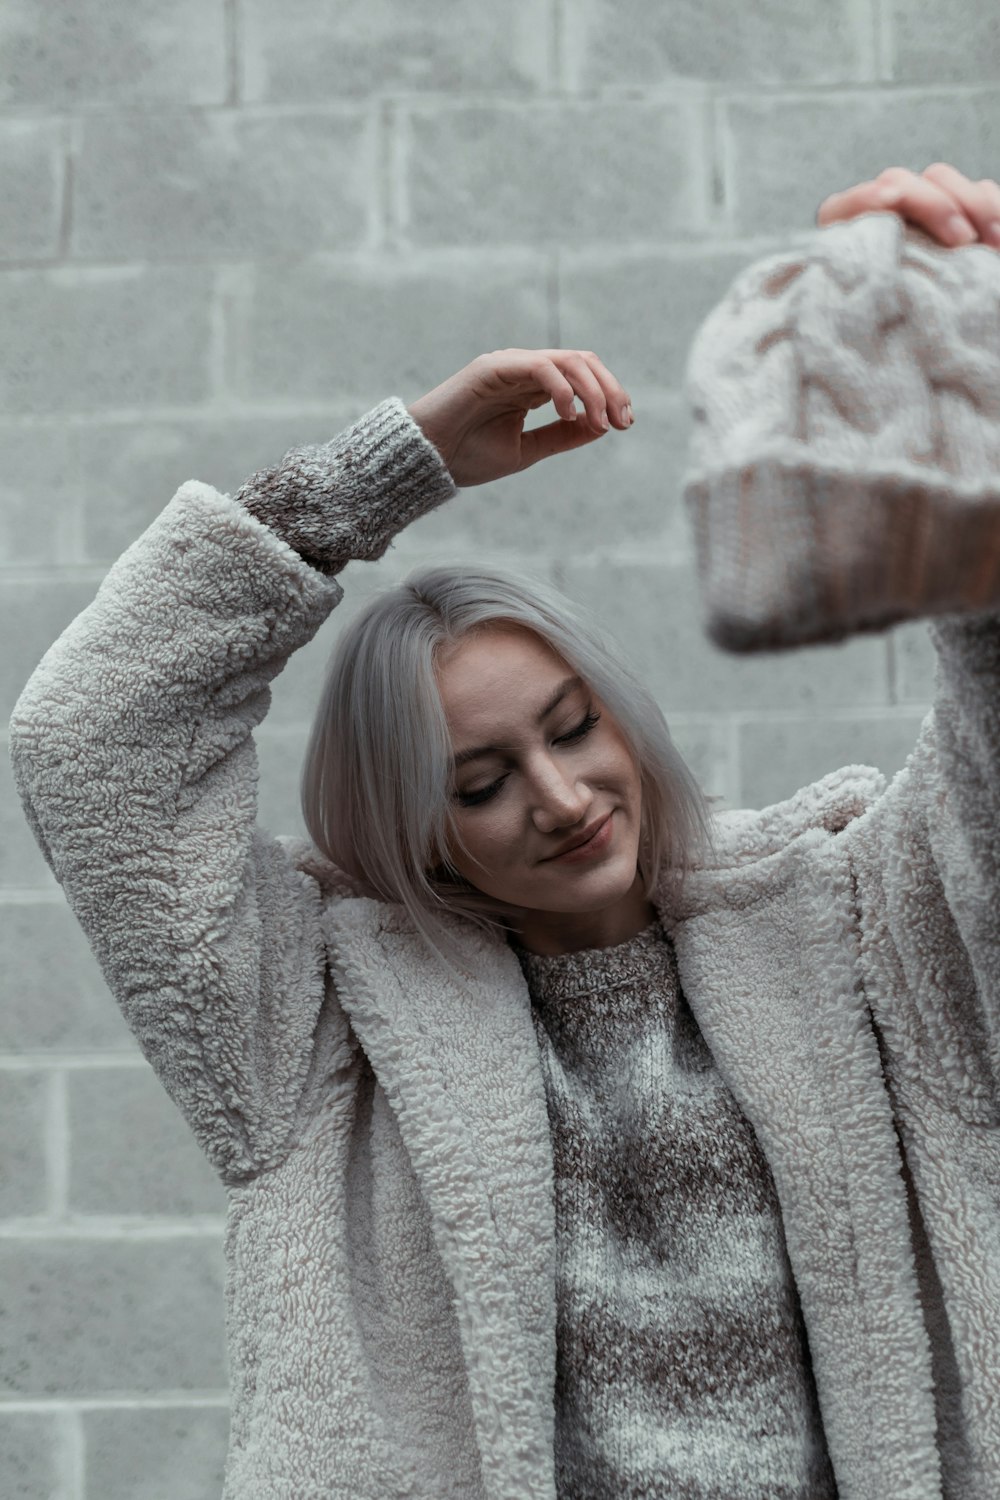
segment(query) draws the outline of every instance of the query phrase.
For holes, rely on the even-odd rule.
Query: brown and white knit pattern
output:
[[[455,483],[436,449],[424,436],[399,397],[389,397],[344,432],[323,443],[298,446],[288,450],[277,465],[250,475],[233,498],[285,541],[316,570],[332,576],[350,560],[375,560],[383,556],[394,536],[412,521],[457,494]]]
[[[680,988],[673,948],[658,922],[625,944],[550,958],[516,950],[528,983],[546,1088],[554,1157],[557,1258],[556,1468],[559,1500],[831,1500],[837,1491],[826,1448],[800,1305],[789,1262],[772,1175],[752,1128],[722,1079]]]

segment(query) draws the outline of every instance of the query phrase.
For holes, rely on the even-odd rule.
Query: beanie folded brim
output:
[[[852,472],[821,466],[811,459],[772,452],[739,466],[688,475],[684,495],[692,523],[705,629],[714,644],[733,653],[775,650],[839,640],[925,616],[1000,610],[1000,480],[966,480],[889,465]]]

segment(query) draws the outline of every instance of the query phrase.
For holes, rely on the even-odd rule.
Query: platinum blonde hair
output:
[[[615,650],[572,602],[545,585],[498,571],[438,566],[419,569],[368,604],[341,634],[331,657],[308,743],[301,778],[301,805],[306,826],[317,849],[372,896],[402,905],[427,943],[452,963],[458,951],[445,922],[448,912],[456,912],[486,927],[501,928],[515,914],[471,885],[439,855],[455,834],[452,750],[435,674],[436,653],[474,630],[493,623],[515,624],[536,633],[581,677],[616,722],[639,765],[642,797],[640,868],[648,897],[666,880],[679,890],[695,858],[713,849],[711,803],[678,752],[657,704]]]

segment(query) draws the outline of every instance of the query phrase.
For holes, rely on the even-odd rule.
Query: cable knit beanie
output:
[[[818,230],[798,247],[756,262],[740,274],[697,331],[684,380],[694,423],[683,497],[693,526],[705,630],[716,644],[732,651],[772,650],[845,637],[921,616],[1000,609],[1000,254],[981,244],[949,249],[893,214],[874,213]]]

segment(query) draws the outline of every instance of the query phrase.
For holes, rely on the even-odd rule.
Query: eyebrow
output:
[[[559,683],[551,696],[537,714],[535,722],[540,726],[546,718],[563,700],[569,693],[583,686],[582,678],[574,674]],[[480,746],[463,750],[454,756],[454,766],[456,770],[475,759],[500,752],[497,746]]]

